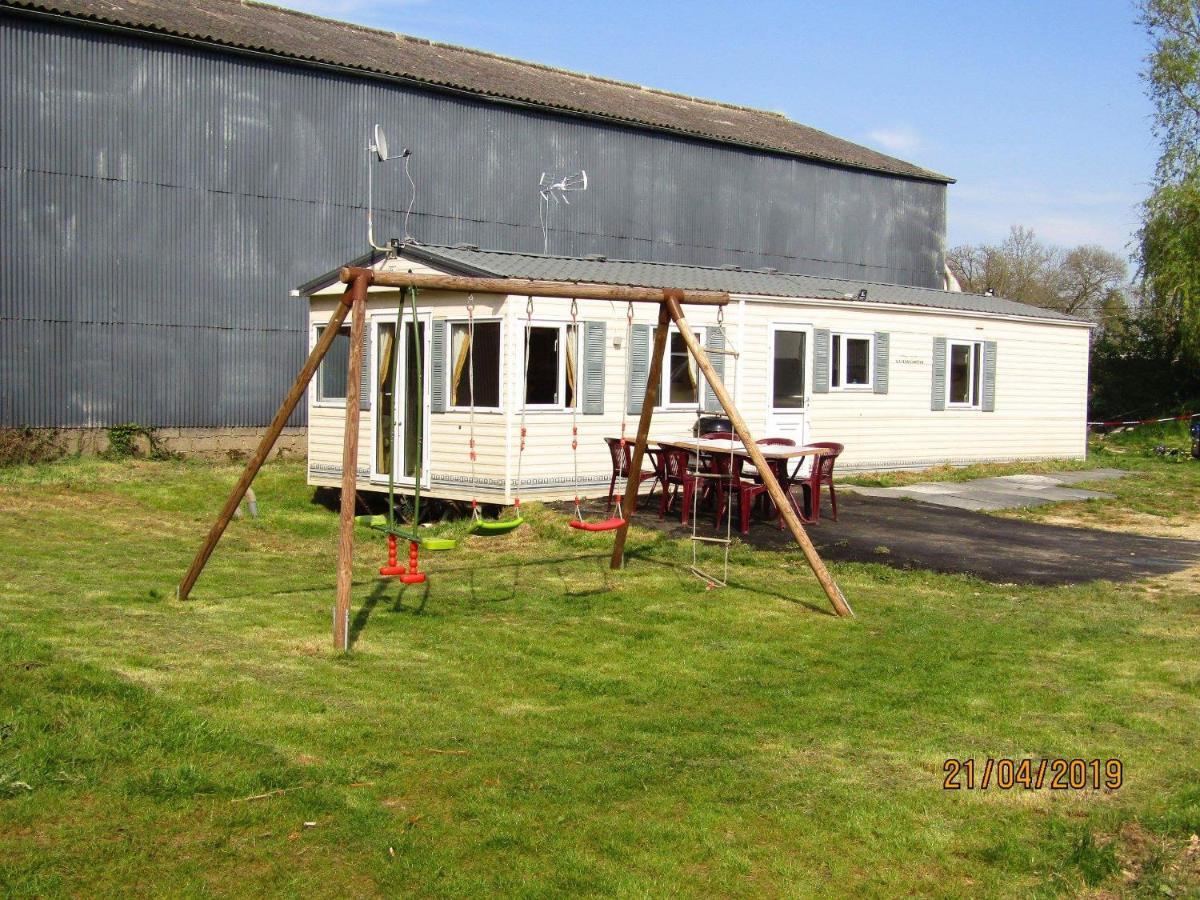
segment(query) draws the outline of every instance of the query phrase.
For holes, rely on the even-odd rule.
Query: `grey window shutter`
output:
[[[362,357],[360,371],[359,410],[371,410],[372,385],[371,372],[371,322],[366,322],[363,329],[362,342]]]
[[[874,383],[873,390],[875,394],[888,394],[888,385],[890,349],[889,333],[876,332],[874,336]]]
[[[447,406],[446,349],[446,320],[437,319],[432,322],[430,359],[430,379],[431,411],[435,413],[445,413]]]
[[[984,342],[984,354],[981,408],[982,412],[995,412],[996,364],[996,341]]]
[[[710,326],[705,335],[705,351],[723,351],[726,345],[725,336],[723,329]],[[721,413],[723,408],[711,386],[706,381],[704,387],[703,408],[706,413]],[[722,353],[710,353],[708,359],[723,383],[725,380],[725,361],[727,357]]]
[[[582,377],[581,382],[581,412],[585,415],[602,415],[604,410],[606,322],[600,321],[584,321],[583,327]]]
[[[945,338],[939,337],[933,339],[932,386],[931,409],[935,411],[944,410],[946,405],[946,377],[947,355],[947,342]]]
[[[639,415],[641,411],[648,378],[650,345],[650,326],[645,324],[633,324],[631,331],[630,345],[627,349],[628,378],[627,385],[627,415]]]
[[[814,374],[812,392],[817,393],[828,393],[830,388],[830,365],[831,333],[829,329],[814,329],[814,364]]]

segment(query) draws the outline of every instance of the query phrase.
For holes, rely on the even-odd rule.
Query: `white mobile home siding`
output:
[[[765,298],[746,302],[746,334],[743,340],[741,408],[755,434],[763,434],[769,402],[770,322],[786,322],[850,333],[889,334],[888,393],[852,390],[813,393],[809,413],[809,440],[842,442],[846,448],[838,464],[839,470],[910,468],[989,461],[1084,457],[1086,450],[1086,411],[1089,328],[1078,323],[1012,319],[974,314],[956,314],[924,308],[892,309],[851,302],[833,306],[821,301],[793,301]],[[954,340],[996,342],[996,410],[987,413],[977,409],[932,410],[933,340],[938,337]]]
[[[1043,321],[864,303],[735,296],[725,313],[726,334],[742,356],[727,361],[726,382],[755,435],[767,435],[772,323],[802,324],[833,331],[889,334],[888,393],[854,390],[810,393],[809,440],[833,440],[846,445],[838,470],[929,467],[936,464],[1084,456],[1088,329],[1078,323]],[[527,438],[523,460],[518,455],[526,297],[477,296],[475,316],[502,319],[502,411],[476,414],[478,490],[469,488],[468,412],[430,413],[427,495],[499,503],[513,501],[519,464],[523,499],[568,499],[574,495],[570,412],[529,409],[526,414]],[[605,322],[604,414],[578,415],[580,492],[591,497],[606,492],[612,465],[603,438],[618,434],[626,404],[628,353],[624,304],[580,300],[577,320]],[[931,408],[933,341],[939,338],[996,342],[995,410]],[[336,487],[340,480],[344,407],[318,407],[310,390],[309,481]],[[362,415],[358,464],[360,490],[383,489],[387,480],[370,479],[376,427],[374,402]],[[465,295],[423,291],[418,306],[438,319],[466,318]],[[679,435],[691,432],[696,410],[657,410],[651,435]],[[534,298],[534,324],[570,321],[570,301]],[[367,315],[394,320],[401,293],[372,290]],[[336,302],[331,296],[315,296],[310,306],[310,337],[329,316]],[[685,311],[692,326],[715,327],[716,309],[692,306]],[[654,305],[637,304],[635,322],[653,326],[658,313]],[[630,437],[636,432],[637,414],[628,414],[626,430]]]

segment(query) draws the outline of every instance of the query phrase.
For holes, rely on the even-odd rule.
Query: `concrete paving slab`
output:
[[[1012,508],[1031,507],[1055,502],[1111,499],[1111,494],[1063,486],[1066,484],[1123,477],[1128,474],[1120,470],[1099,469],[1079,472],[1044,474],[1022,474],[981,478],[963,482],[924,482],[893,488],[863,488],[847,485],[845,490],[870,496],[906,498],[953,508],[978,511],[990,511]]]
[[[929,483],[919,483],[905,486],[901,489],[920,495],[933,494],[940,494],[953,495],[961,493],[963,489],[963,483],[945,482],[933,482]]]
[[[1126,477],[1129,473],[1125,470],[1111,469],[1093,469],[1056,473],[1053,477],[1065,484],[1073,484],[1083,482],[1110,480]]]

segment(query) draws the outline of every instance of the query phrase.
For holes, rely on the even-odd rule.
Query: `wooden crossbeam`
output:
[[[697,291],[579,282],[571,282],[509,278],[490,278],[407,272],[382,272],[362,267],[344,267],[339,271],[342,282],[349,283],[366,276],[369,284],[402,288],[413,287],[430,290],[442,290],[466,293],[498,294],[570,299],[590,299],[661,304],[667,295],[677,296],[681,303],[696,305],[725,306],[731,301],[728,292]]]

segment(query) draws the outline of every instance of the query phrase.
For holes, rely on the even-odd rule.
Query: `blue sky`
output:
[[[465,0],[287,0],[282,5],[340,19],[692,95],[778,111],[795,120],[953,176],[949,200],[949,244],[999,241],[1015,223],[1031,227],[1045,240],[1064,245],[1096,243],[1126,255],[1156,159],[1148,101],[1137,76],[1148,48],[1132,3],[1109,0],[906,2],[637,2],[613,0],[603,4],[537,1],[476,3]]]

